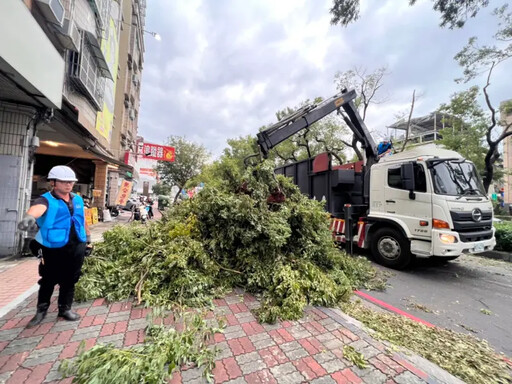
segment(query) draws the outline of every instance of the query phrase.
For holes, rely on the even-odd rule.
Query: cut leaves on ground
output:
[[[429,327],[406,318],[392,314],[372,311],[358,300],[354,302],[344,304],[342,308],[344,312],[360,321],[365,325],[376,332],[373,336],[381,340],[385,340],[408,349],[431,361],[452,374],[470,384],[493,384],[497,383],[506,384],[512,383],[512,369],[505,361],[504,356],[498,354],[485,342],[471,335],[456,332],[436,327]]]

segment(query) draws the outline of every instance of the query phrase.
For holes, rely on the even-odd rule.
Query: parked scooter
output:
[[[141,223],[145,224],[148,218],[148,212],[145,206],[139,206],[140,213],[140,217]]]
[[[148,217],[148,213],[144,206],[141,205],[141,204],[137,204],[132,206],[132,216],[133,220],[137,220],[142,222],[140,223],[144,223],[147,221]]]

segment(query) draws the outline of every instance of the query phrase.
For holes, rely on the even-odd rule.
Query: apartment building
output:
[[[143,61],[143,37],[145,2],[140,0],[1,0],[0,5],[0,32],[3,37],[0,41],[0,173],[2,180],[0,189],[0,257],[20,252],[26,234],[18,232],[16,225],[30,204],[30,200],[44,192],[48,187],[46,176],[50,168],[59,164],[69,165],[77,174],[76,192],[94,198],[94,205],[103,209],[108,197],[116,194],[118,180],[133,172],[133,166],[124,161],[126,145],[120,146],[121,132],[131,132],[131,137],[136,137],[140,85],[133,81],[127,86],[127,77],[132,76],[134,56],[137,58],[137,72],[139,80]],[[126,112],[117,106],[118,88],[122,88],[123,107],[125,89],[133,99]],[[123,121],[130,122],[128,129]]]

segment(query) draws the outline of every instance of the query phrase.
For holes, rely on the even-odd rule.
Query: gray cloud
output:
[[[487,11],[470,21],[463,30],[452,31],[438,27],[439,17],[430,8],[430,1],[409,8],[405,2],[374,0],[368,3],[360,20],[347,28],[330,26],[328,11],[332,0],[312,1],[273,0],[223,1],[204,0],[184,1],[152,0],[148,5],[146,27],[162,34],[161,43],[146,37],[145,67],[143,74],[139,132],[147,141],[162,143],[170,134],[183,135],[206,146],[216,156],[226,146],[226,139],[241,135],[256,134],[259,126],[275,121],[275,111],[318,96],[328,97],[335,93],[334,74],[358,65],[373,70],[387,64],[391,73],[385,80],[384,93],[388,94],[388,102],[374,107],[368,115],[369,129],[382,132],[384,126],[392,123],[395,113],[408,107],[413,88],[424,94],[417,107],[417,114],[427,113],[449,98],[451,94],[466,87],[452,81],[461,73],[452,57],[472,35],[490,36],[489,25],[494,25]],[[510,97],[506,71],[502,67],[496,74],[491,94],[497,102]]]

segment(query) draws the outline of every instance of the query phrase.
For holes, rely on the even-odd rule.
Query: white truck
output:
[[[408,266],[415,257],[441,257],[452,260],[465,253],[478,253],[494,249],[493,208],[474,165],[457,153],[431,144],[416,147],[398,154],[380,153],[354,105],[355,91],[344,91],[318,105],[309,105],[258,134],[258,143],[261,153],[265,158],[271,148],[335,110],[339,112],[364,149],[365,159],[359,162],[332,166],[330,153],[322,153],[313,158],[276,168],[276,173],[291,177],[302,192],[318,200],[325,200],[327,209],[332,217],[331,226],[335,240],[347,243],[351,252],[353,244],[369,249],[377,262],[386,266],[399,269]]]

